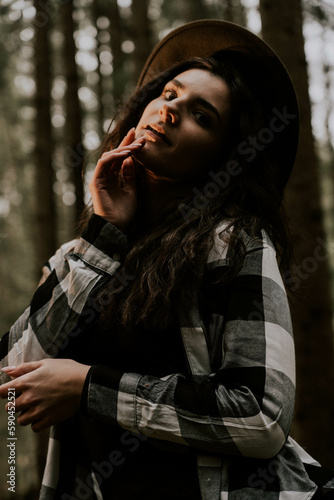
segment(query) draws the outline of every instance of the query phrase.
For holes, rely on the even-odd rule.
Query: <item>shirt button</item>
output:
[[[115,261],[121,260],[120,259],[120,254],[116,253],[114,254],[112,255],[114,256],[112,256]]]

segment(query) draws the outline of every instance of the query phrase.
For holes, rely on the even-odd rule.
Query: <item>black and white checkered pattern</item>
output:
[[[297,445],[288,436],[293,413],[295,384],[294,347],[289,309],[273,246],[264,233],[255,241],[243,235],[247,250],[245,261],[238,275],[228,285],[217,282],[217,276],[230,266],[232,255],[228,246],[218,235],[225,229],[223,225],[217,229],[215,245],[209,256],[206,274],[203,281],[202,305],[195,298],[189,297],[191,323],[186,321],[183,312],[179,310],[179,324],[189,367],[189,375],[175,374],[160,378],[153,374],[119,373],[107,367],[93,366],[84,389],[82,411],[96,420],[156,439],[182,444],[198,449],[198,472],[203,500],[261,499],[266,500],[307,500],[314,495],[316,487],[306,474]],[[0,343],[1,367],[49,357],[61,357],[71,337],[76,337],[94,319],[95,311],[92,295],[113,276],[125,280],[129,278],[119,269],[126,254],[127,241],[123,234],[100,217],[93,215],[81,238],[65,245],[51,258],[45,270],[47,277],[37,290],[30,306]],[[61,424],[51,429],[49,452],[40,498],[44,500],[78,498],[78,492],[68,492],[65,487],[70,469],[61,465],[61,456],[67,441],[66,426]],[[93,472],[77,464],[75,473],[77,487],[84,485],[92,492],[84,498],[101,499],[102,495]],[[8,379],[2,374],[2,383]]]

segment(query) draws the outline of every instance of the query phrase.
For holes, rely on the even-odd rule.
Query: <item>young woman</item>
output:
[[[312,498],[317,489],[306,473],[298,445],[288,438],[293,411],[295,382],[293,341],[288,303],[278,264],[286,272],[290,248],[281,209],[283,190],[293,164],[298,134],[298,112],[292,84],[278,57],[259,39],[240,27],[220,21],[198,21],[175,30],[161,42],[149,58],[136,91],[103,144],[103,152],[90,182],[93,209],[80,238],[61,247],[44,270],[46,280],[37,290],[28,309],[1,342],[3,380],[0,395],[7,398],[9,386],[15,390],[19,425],[29,425],[37,432],[51,426],[50,445],[41,494],[42,499],[191,500]]]

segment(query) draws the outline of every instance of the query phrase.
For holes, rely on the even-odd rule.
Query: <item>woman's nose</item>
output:
[[[177,124],[179,120],[177,111],[171,107],[171,106],[165,103],[166,104],[163,104],[159,111],[159,114],[165,123],[169,123],[175,125]]]

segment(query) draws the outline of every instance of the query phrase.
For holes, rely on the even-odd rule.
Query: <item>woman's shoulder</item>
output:
[[[78,241],[78,239],[74,239],[72,240],[67,242],[61,245],[55,253],[49,260],[48,263],[51,270],[54,269],[57,264],[58,263],[64,260],[66,255],[74,249]]]
[[[212,247],[209,253],[208,262],[220,261],[224,261],[228,264],[235,260],[236,253],[240,252],[246,255],[250,253],[256,252],[269,253],[276,257],[276,253],[274,245],[267,231],[263,227],[255,232],[246,226],[240,227],[231,224],[229,221],[223,220],[215,228]]]
[[[39,283],[39,287],[46,280],[51,273],[57,266],[59,263],[64,261],[66,255],[74,249],[75,245],[78,240],[74,238],[74,240],[69,241],[60,246],[53,256],[42,266],[42,274]]]

